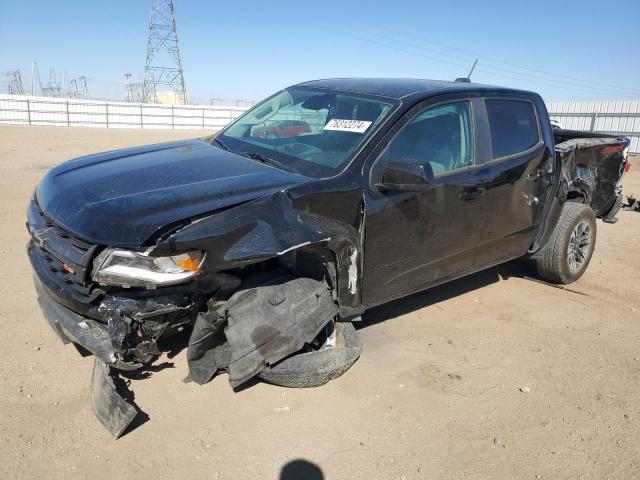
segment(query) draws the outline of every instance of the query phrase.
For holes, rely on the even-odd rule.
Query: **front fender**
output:
[[[203,269],[204,274],[239,268],[284,255],[295,250],[316,246],[332,252],[335,264],[337,294],[340,306],[353,307],[361,303],[360,287],[361,241],[361,226],[356,218],[355,224],[314,212],[309,207],[308,203],[299,201],[284,190],[273,195],[243,204],[196,220],[172,234],[160,240],[152,254],[162,256],[199,248],[207,252]]]

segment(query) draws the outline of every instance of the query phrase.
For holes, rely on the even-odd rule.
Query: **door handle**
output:
[[[486,192],[486,189],[481,187],[472,187],[470,188],[464,188],[462,192],[459,196],[460,199],[466,201],[475,199],[482,195]]]

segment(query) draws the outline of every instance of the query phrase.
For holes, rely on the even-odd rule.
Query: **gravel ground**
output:
[[[529,266],[515,261],[369,311],[359,329],[365,347],[361,359],[342,377],[318,389],[294,390],[256,383],[234,394],[223,375],[203,386],[181,383],[187,372],[185,351],[160,360],[168,367],[132,384],[138,403],[151,419],[115,442],[93,417],[89,402],[90,358],[81,358],[71,346],[62,346],[39,313],[26,254],[25,208],[34,186],[47,169],[66,159],[83,154],[132,145],[199,136],[203,132],[115,130],[43,127],[0,126],[0,212],[2,223],[0,234],[0,320],[2,324],[0,378],[0,460],[5,478],[92,479],[132,478],[291,479],[407,479],[532,478],[630,479],[640,477],[640,213],[623,211],[617,225],[598,224],[598,244],[589,270],[580,281],[563,290],[528,279],[536,276]],[[638,163],[624,181],[626,192],[640,198],[640,173]]]

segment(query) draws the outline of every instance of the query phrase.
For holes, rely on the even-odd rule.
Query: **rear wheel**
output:
[[[558,283],[565,284],[571,283],[579,279],[586,270],[592,256],[596,239],[596,221],[595,214],[589,206],[576,203],[565,203],[561,215],[548,242],[534,257],[539,275],[545,279]]]

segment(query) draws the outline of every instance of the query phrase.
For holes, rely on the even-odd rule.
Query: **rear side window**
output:
[[[529,101],[486,99],[486,105],[490,129],[492,146],[492,155],[494,159],[522,152],[534,146],[538,141],[538,129],[536,115],[532,104]]]

